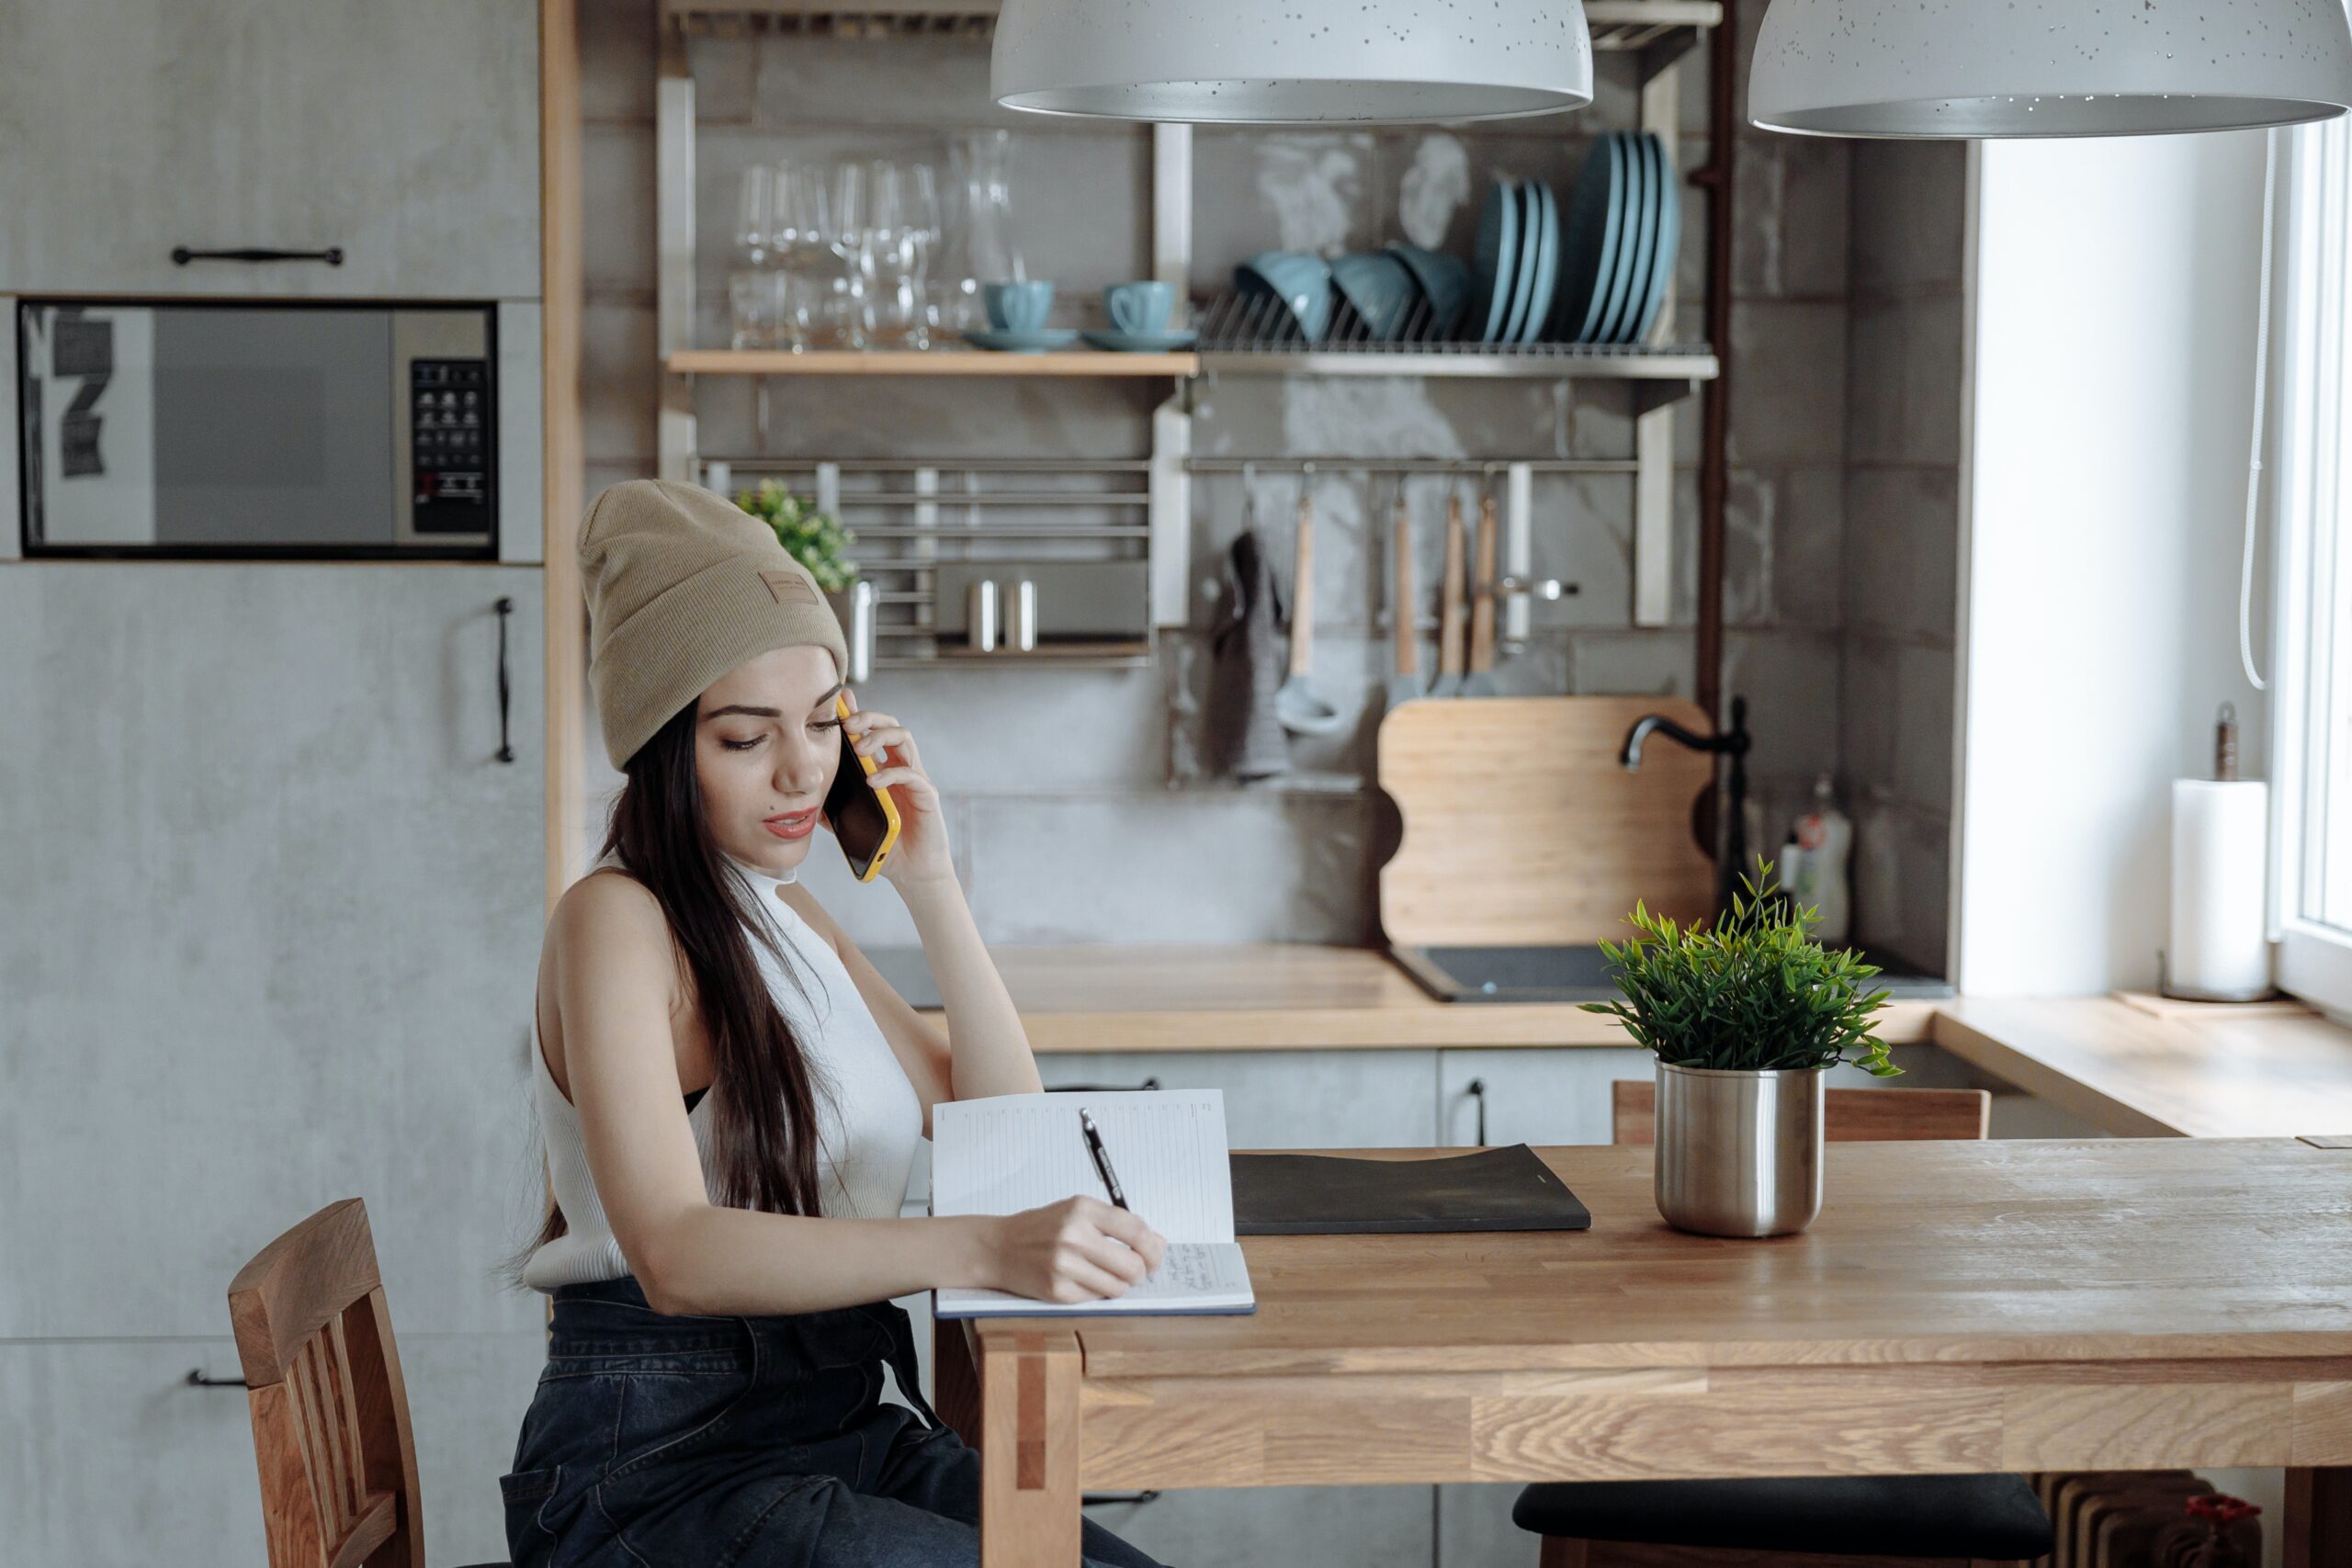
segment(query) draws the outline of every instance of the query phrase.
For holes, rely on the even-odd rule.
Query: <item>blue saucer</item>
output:
[[[1041,353],[1068,347],[1078,339],[1079,333],[1072,329],[1047,328],[1033,332],[988,329],[972,329],[964,333],[965,340],[980,348],[993,351],[1020,353]]]
[[[1167,331],[1141,333],[1129,333],[1109,329],[1082,329],[1080,334],[1087,343],[1098,348],[1113,352],[1139,353],[1162,353],[1181,351],[1192,347],[1197,340],[1198,333],[1192,331]]]

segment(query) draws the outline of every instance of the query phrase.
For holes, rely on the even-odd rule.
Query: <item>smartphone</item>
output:
[[[881,871],[899,837],[901,824],[895,802],[887,787],[876,788],[866,781],[880,766],[878,760],[859,753],[845,722],[852,713],[844,694],[835,694],[835,711],[841,721],[841,761],[822,809],[854,874],[862,882],[871,881]]]

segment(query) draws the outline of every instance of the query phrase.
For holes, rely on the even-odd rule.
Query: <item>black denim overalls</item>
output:
[[[920,1393],[910,1319],[888,1302],[804,1314],[746,1317],[662,1314],[651,1310],[634,1278],[555,1289],[548,1362],[521,1429],[512,1472],[501,1478],[514,1568],[943,1568],[978,1563],[978,1457],[934,1416]],[[1153,1561],[1089,1520],[1081,1542],[1086,1563],[1102,1568],[1159,1568]],[[884,1364],[922,1414],[880,1400]]]

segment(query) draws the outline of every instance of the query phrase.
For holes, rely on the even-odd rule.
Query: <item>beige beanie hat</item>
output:
[[[809,573],[784,548],[770,525],[701,486],[669,480],[630,480],[601,491],[586,513],[577,548],[589,619],[590,671],[608,755],[616,769],[713,683],[745,660],[778,648],[816,644],[831,651],[838,671],[847,669],[847,646],[837,616]]]

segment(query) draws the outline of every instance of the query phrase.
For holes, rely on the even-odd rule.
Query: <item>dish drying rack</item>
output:
[[[1148,663],[1157,627],[1185,625],[1194,387],[1222,376],[1377,376],[1623,380],[1630,385],[1635,450],[1621,467],[1634,481],[1632,625],[1665,626],[1672,610],[1675,421],[1679,401],[1721,373],[1709,345],[1677,341],[1671,287],[1651,345],[1504,344],[1434,340],[1423,304],[1393,340],[1377,341],[1341,300],[1331,333],[1313,344],[1271,313],[1281,306],[1225,294],[1193,304],[1199,352],[1140,358],[1097,351],[1028,356],[957,351],[783,352],[698,349],[695,344],[695,94],[684,44],[689,38],[803,34],[981,37],[994,26],[995,0],[661,0],[662,43],[656,84],[657,430],[661,475],[725,484],[756,475],[805,476],[826,511],[829,483],[868,540],[904,543],[906,558],[872,561],[878,579],[863,608],[870,667],[890,669],[978,663],[1127,667]],[[1158,374],[1171,378],[1170,395],[1151,412],[1148,457],[1093,464],[1050,460],[810,460],[709,457],[699,451],[694,386],[700,376],[903,375],[914,372],[952,376]],[[932,572],[959,547],[1018,537],[1029,542],[1136,547],[1149,558],[1147,630],[1140,644],[1082,649],[1067,646],[972,659],[941,651]],[[1638,127],[1676,143],[1680,119],[1679,61],[1724,18],[1718,0],[1585,0],[1585,14],[1595,49],[1634,55],[1640,85]],[[1162,123],[1150,128],[1150,275],[1186,293],[1193,263],[1193,150],[1190,126]],[[1020,491],[993,495],[978,479],[1023,474],[1116,476],[1126,491],[1095,497],[1091,504],[1122,508],[1122,521],[1041,533],[1037,523],[1006,525]],[[1727,217],[1718,210],[1708,229],[1710,246],[1722,250]],[[989,518],[978,525],[941,521],[951,514]]]

